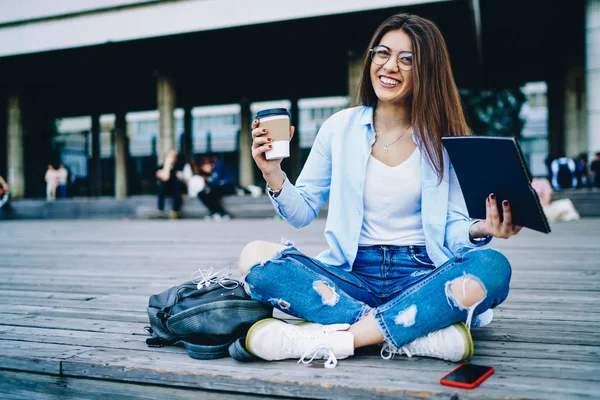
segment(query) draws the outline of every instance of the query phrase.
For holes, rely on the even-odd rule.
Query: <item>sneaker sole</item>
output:
[[[261,320],[252,325],[248,331],[246,336],[245,345],[246,349],[252,354],[260,358],[252,349],[250,345],[250,343],[253,333],[254,332],[259,328],[264,325],[270,323],[272,323],[272,321],[277,321],[286,322],[279,319],[273,318],[267,318],[262,320]]]
[[[459,332],[467,342],[467,348],[460,361],[472,358],[474,354],[474,343],[471,334],[469,330],[464,322],[460,322],[454,325],[458,330]]]
[[[310,324],[314,324],[313,323],[305,320],[301,320],[301,321],[296,322],[292,325],[301,326]]]

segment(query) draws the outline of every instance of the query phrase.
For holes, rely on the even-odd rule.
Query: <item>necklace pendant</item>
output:
[[[387,153],[388,152],[388,148],[386,147],[384,147],[384,152]]]

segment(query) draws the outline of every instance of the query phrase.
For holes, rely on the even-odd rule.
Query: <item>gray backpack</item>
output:
[[[181,345],[185,347],[190,357],[201,359],[212,359],[230,356],[241,361],[253,358],[244,348],[244,338],[248,330],[255,322],[272,316],[273,308],[250,298],[238,281],[229,278],[200,285],[192,281],[171,288],[159,294],[151,295],[147,309],[150,325],[148,330],[153,336],[145,341],[151,347],[161,347],[167,345]]]

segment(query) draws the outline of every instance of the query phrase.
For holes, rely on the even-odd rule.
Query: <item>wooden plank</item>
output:
[[[599,398],[600,304],[599,246],[600,220],[584,220],[557,226],[549,236],[526,231],[510,241],[494,240],[493,245],[505,253],[513,265],[512,287],[508,300],[496,310],[494,322],[488,327],[473,329],[476,351],[473,361],[495,366],[498,372],[475,391],[462,391],[441,387],[436,381],[455,365],[442,361],[398,356],[392,361],[380,360],[376,348],[359,351],[360,355],[341,362],[334,371],[299,365],[294,362],[240,364],[231,360],[198,361],[190,359],[181,348],[148,349],[144,342],[145,308],[148,296],[185,281],[193,270],[213,266],[236,265],[239,252],[247,242],[258,238],[278,242],[282,236],[292,239],[305,252],[314,255],[324,248],[323,221],[317,221],[299,232],[281,222],[236,221],[226,224],[210,224],[211,235],[193,235],[209,226],[199,221],[178,221],[173,224],[153,221],[95,221],[9,222],[0,224],[0,232],[6,239],[0,249],[0,300],[8,310],[0,321],[0,369],[6,362],[16,368],[48,373],[67,373],[59,379],[74,380],[96,378],[93,382],[114,384],[163,386],[214,391],[314,398],[376,398],[419,397],[448,398],[455,394],[463,398]]]
[[[109,322],[98,319],[67,318],[59,317],[48,317],[40,315],[28,315],[6,314],[0,320],[0,326],[10,326],[33,327],[56,329],[67,329],[75,331],[94,332],[123,333],[135,333],[144,334],[144,327],[147,323],[123,321],[111,321]]]
[[[438,393],[453,393],[437,383],[444,371],[450,370],[451,364],[434,361],[411,365],[410,360],[404,358],[386,362],[380,359],[378,368],[366,366],[362,358],[345,359],[335,370],[326,370],[299,365],[294,361],[271,363],[259,362],[243,365],[244,376],[237,375],[239,365],[228,359],[203,361],[199,360],[185,361],[167,354],[149,358],[147,354],[138,355],[130,351],[117,353],[112,350],[91,350],[63,362],[63,373],[68,376],[86,374],[91,377],[106,379],[117,379],[135,382],[155,382],[214,390],[249,391],[260,394],[291,395],[298,397],[365,399],[374,395],[378,398],[416,397],[416,393],[428,392],[432,395]],[[514,369],[505,371],[501,369],[494,378],[478,389],[478,396],[505,397],[509,394],[522,396],[524,390],[535,391],[536,397],[555,398],[566,395],[591,396],[600,390],[599,382],[566,380],[556,377],[551,379],[530,377],[523,379]]]
[[[263,397],[254,396],[249,394],[223,393],[203,391],[173,387],[125,383],[92,379],[59,377],[53,376],[0,370],[0,394],[4,400],[57,399],[105,399],[109,398],[122,399],[138,399],[211,400],[256,400]]]
[[[10,342],[23,342],[49,344],[56,344],[69,346],[101,348],[130,349],[143,351],[162,352],[176,352],[185,354],[184,348],[175,347],[151,348],[146,345],[145,341],[149,336],[142,334],[97,332],[83,331],[77,331],[61,329],[54,329],[36,328],[13,326],[0,326],[0,342],[4,341],[2,346],[7,347],[11,345]]]
[[[49,343],[36,343],[0,340],[0,368],[58,375],[61,373],[61,361],[83,352],[88,349],[75,346],[64,345],[60,345]]]

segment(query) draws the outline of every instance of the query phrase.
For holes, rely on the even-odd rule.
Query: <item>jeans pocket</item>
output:
[[[409,252],[410,257],[413,262],[422,267],[435,268],[435,264],[433,262],[425,252],[416,251],[412,248]]]

